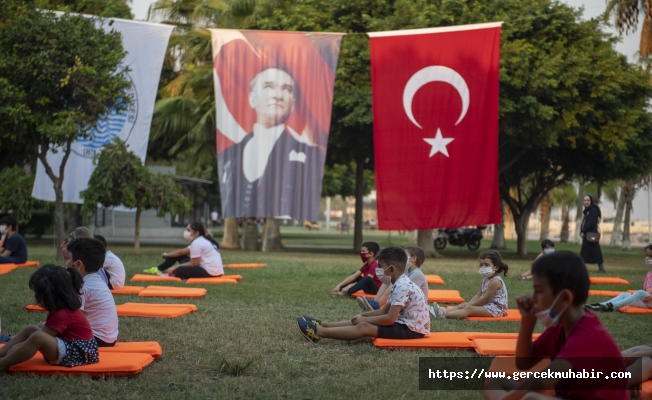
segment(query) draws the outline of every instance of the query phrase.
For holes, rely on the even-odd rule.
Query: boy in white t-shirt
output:
[[[123,288],[126,277],[125,267],[120,258],[108,249],[105,254],[105,259],[102,270],[106,277],[106,282],[110,290],[119,290]],[[107,243],[104,237],[100,235],[93,236],[102,243],[106,250]]]
[[[378,265],[383,269],[383,274],[391,277],[392,288],[387,302],[381,309],[356,315],[351,320],[336,322],[324,322],[306,315],[297,318],[297,323],[302,334],[309,340],[315,342],[325,338],[330,338],[342,340],[352,340],[364,337],[399,339],[407,339],[422,338],[426,334],[430,333],[430,319],[427,302],[421,289],[404,274],[407,257],[405,250],[399,247],[393,246],[381,250],[377,256]]]
[[[78,270],[84,281],[81,291],[82,304],[81,308],[89,323],[99,347],[111,347],[115,345],[118,335],[118,315],[113,297],[108,287],[97,273],[104,263],[105,253],[104,245],[98,240],[93,238],[78,238],[67,243],[66,248],[70,256],[66,261],[66,267],[72,267]]]

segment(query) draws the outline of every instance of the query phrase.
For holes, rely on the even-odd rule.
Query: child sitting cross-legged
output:
[[[342,340],[352,340],[364,337],[400,339],[409,339],[422,338],[426,334],[430,333],[430,320],[428,312],[427,300],[424,296],[422,290],[409,279],[404,273],[407,257],[405,250],[399,247],[393,246],[384,249],[377,254],[377,261],[384,275],[391,277],[392,288],[387,302],[381,309],[356,315],[351,320],[336,322],[324,322],[306,315],[297,318],[297,323],[302,334],[309,340],[316,342],[324,338],[330,338]]]
[[[534,294],[527,294],[515,300],[522,317],[516,348],[516,368],[527,371],[544,358],[552,359],[545,374],[520,380],[513,380],[506,378],[495,378],[485,382],[485,399],[614,399],[629,399],[628,380],[625,376],[625,366],[619,349],[612,337],[593,312],[583,309],[590,285],[588,272],[582,259],[574,253],[563,251],[541,257],[532,264]],[[538,339],[532,342],[532,335],[537,319],[546,329]],[[577,378],[578,373],[586,372],[601,379]],[[547,395],[539,392],[555,389],[555,396]]]

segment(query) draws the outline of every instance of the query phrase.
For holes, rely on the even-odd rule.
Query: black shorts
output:
[[[388,326],[378,326],[378,338],[397,339],[415,339],[422,338],[426,335],[419,333],[410,330],[405,324],[395,323]]]

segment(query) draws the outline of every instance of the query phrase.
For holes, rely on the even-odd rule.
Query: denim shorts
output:
[[[415,332],[411,330],[404,324],[396,323],[388,326],[378,326],[378,338],[397,339],[415,339],[422,338],[425,336],[424,334]]]

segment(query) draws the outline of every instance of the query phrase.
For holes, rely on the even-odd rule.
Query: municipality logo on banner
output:
[[[122,64],[129,67],[130,72],[125,75],[132,84],[123,101],[129,99],[131,104],[125,109],[118,112],[114,109],[89,132],[87,136],[74,142],[71,147],[71,152],[65,168],[63,184],[64,202],[82,204],[79,193],[87,188],[88,181],[94,169],[93,160],[103,147],[118,137],[144,162],[146,157],[149,134],[160,74],[172,26],[117,19],[112,19],[113,24],[104,26],[106,30],[114,29],[122,34],[124,48],[128,52]],[[32,196],[38,199],[55,202],[55,194],[52,181],[47,175],[41,162],[39,160]],[[58,170],[64,155],[61,150],[56,153],[48,152],[47,160],[54,170]]]

